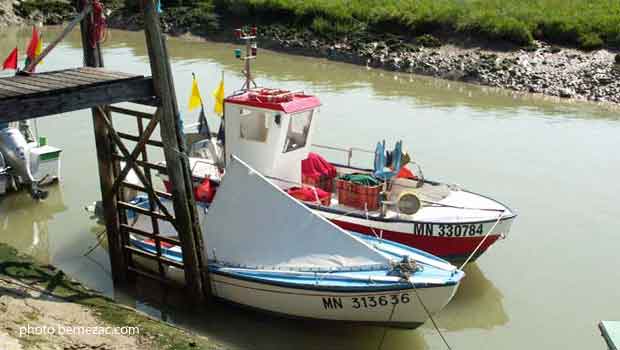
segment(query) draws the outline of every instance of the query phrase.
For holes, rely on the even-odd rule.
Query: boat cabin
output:
[[[228,97],[224,100],[225,124],[225,158],[229,159],[232,154],[242,159],[259,172],[266,174],[280,181],[298,183],[301,179],[301,163],[308,155],[315,126],[321,104],[317,97],[299,92],[294,92],[285,90],[261,88],[253,88]]]

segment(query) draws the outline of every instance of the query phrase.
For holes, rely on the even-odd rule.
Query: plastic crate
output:
[[[349,206],[357,209],[373,211],[380,209],[379,198],[381,190],[381,186],[368,186],[357,184],[343,180],[338,179],[336,182],[338,200],[341,205]]]

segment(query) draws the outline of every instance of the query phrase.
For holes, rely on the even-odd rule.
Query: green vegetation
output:
[[[24,18],[29,18],[33,15],[40,13],[45,19],[46,24],[58,24],[71,19],[75,13],[75,7],[66,1],[54,0],[27,0],[14,5],[14,8],[17,15]]]
[[[291,25],[301,28],[308,28],[320,35],[328,36],[347,34],[359,34],[366,31],[381,33],[387,32],[414,37],[425,34],[448,35],[459,34],[493,40],[504,40],[520,45],[528,45],[535,38],[558,44],[572,45],[587,49],[593,49],[603,46],[620,46],[620,1],[616,0],[174,0],[164,3],[164,7],[178,18],[183,17],[196,23],[204,30],[216,28],[217,17],[207,11],[212,8],[219,18],[236,23],[248,21],[264,24],[271,23]],[[177,7],[186,9],[177,14]]]

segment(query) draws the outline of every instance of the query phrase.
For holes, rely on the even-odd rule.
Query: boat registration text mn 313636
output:
[[[431,224],[417,223],[413,225],[413,235],[427,236],[450,237],[460,237],[482,235],[484,234],[483,228],[483,224]]]
[[[322,300],[324,309],[342,309],[348,306],[353,309],[368,308],[382,307],[390,305],[405,304],[409,303],[411,299],[408,293],[401,293],[403,294],[398,294],[375,296],[367,296],[346,298],[336,297],[323,297]],[[347,302],[346,303],[342,301],[343,299]]]

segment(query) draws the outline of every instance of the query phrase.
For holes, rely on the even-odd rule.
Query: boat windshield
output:
[[[265,142],[267,141],[268,131],[267,117],[265,112],[247,109],[243,109],[241,112],[240,123],[240,137],[243,139],[252,141]]]
[[[310,128],[310,126],[312,119],[313,110],[307,111],[291,115],[285,143],[283,153],[289,152],[305,147]]]

